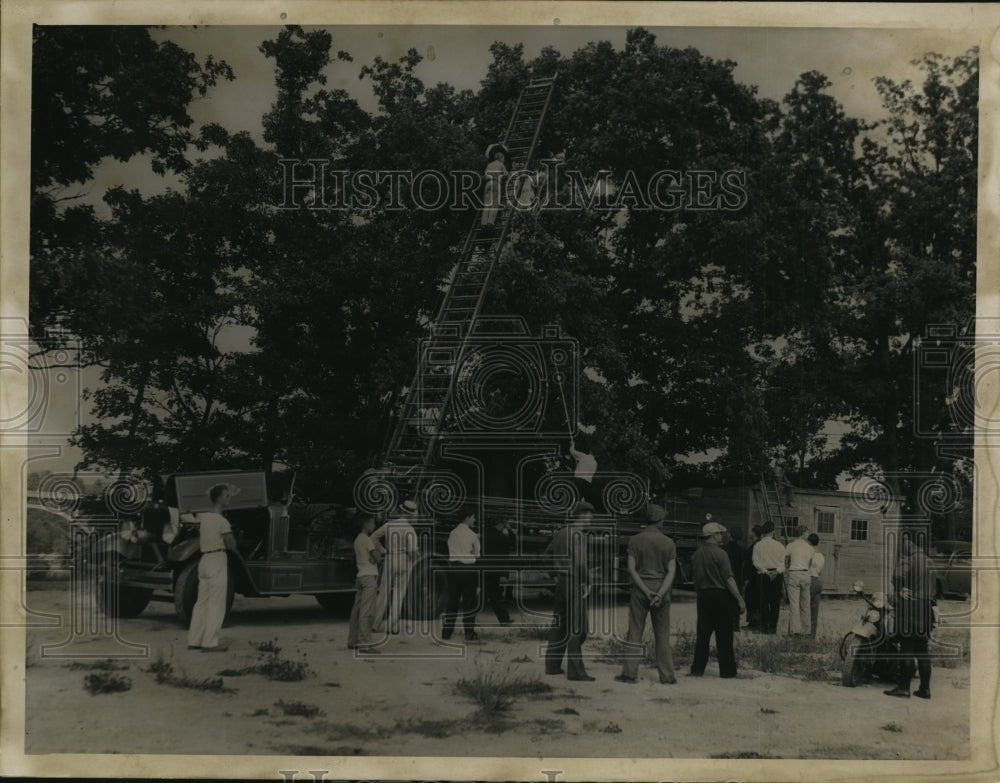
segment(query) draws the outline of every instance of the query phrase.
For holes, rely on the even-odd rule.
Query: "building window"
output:
[[[868,520],[860,519],[851,519],[850,540],[855,541],[868,541]]]
[[[817,533],[821,535],[831,535],[835,534],[835,512],[816,509],[816,516]]]

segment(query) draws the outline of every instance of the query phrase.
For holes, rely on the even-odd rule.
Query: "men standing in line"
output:
[[[806,635],[810,634],[810,615],[811,609],[809,568],[814,549],[806,539],[809,533],[808,528],[804,525],[797,528],[798,538],[790,542],[785,549],[785,566],[787,577],[787,587],[789,603],[790,624],[789,633],[793,636]]]
[[[198,565],[198,597],[192,613],[188,636],[188,649],[199,649],[203,652],[222,652],[228,648],[219,644],[218,636],[225,618],[228,588],[228,559],[227,550],[236,550],[236,542],[227,519],[223,514],[238,489],[228,484],[218,484],[211,487],[208,493],[213,507],[211,511],[198,514],[200,558]]]
[[[723,544],[723,548],[729,558],[735,581],[742,593],[744,586],[744,574],[745,552],[741,544],[743,532],[741,528],[734,526],[728,530],[728,540]],[[734,622],[734,631],[739,631],[741,616],[739,612],[734,612],[733,618]]]
[[[769,520],[761,528],[762,539],[754,546],[752,560],[759,586],[760,617],[761,631],[767,634],[776,634],[783,583],[782,575],[785,567],[785,547],[773,538],[774,526]]]
[[[503,575],[502,567],[510,565],[507,559],[515,551],[514,538],[506,520],[498,518],[492,523],[485,526],[483,532],[484,556],[480,562],[490,569],[483,572],[483,580],[486,604],[490,606],[501,624],[508,625],[512,622],[510,615],[503,603],[503,595],[500,582]]]
[[[732,614],[734,600],[742,614],[746,607],[733,576],[729,558],[720,546],[725,529],[720,523],[708,522],[702,529],[702,541],[692,558],[692,569],[694,585],[697,592],[697,619],[696,644],[691,669],[692,676],[702,676],[708,660],[711,634],[715,633],[720,673],[721,678],[734,678],[738,672],[733,645],[733,631]]]
[[[378,574],[378,565],[384,556],[381,547],[372,541],[370,537],[374,530],[375,520],[371,515],[365,515],[360,518],[360,530],[354,542],[354,549],[357,567],[355,586],[356,592],[349,623],[348,648],[356,650],[361,655],[379,654],[378,650],[371,647],[370,633],[374,623],[374,609],[376,601]]]
[[[447,574],[448,590],[447,608],[443,616],[442,631],[442,638],[446,640],[451,638],[454,628],[456,618],[460,607],[466,641],[476,640],[475,621],[479,580],[479,571],[473,568],[481,553],[481,546],[479,536],[473,529],[476,521],[476,509],[472,506],[466,506],[460,512],[460,520],[448,537],[449,567]]]
[[[928,653],[928,643],[933,626],[933,602],[931,590],[932,579],[926,556],[912,533],[904,532],[900,544],[900,558],[893,576],[893,585],[896,592],[896,634],[900,643],[900,655],[906,657],[901,661],[896,688],[884,692],[887,696],[910,698],[910,686],[914,672],[914,658],[916,658],[919,675],[919,687],[912,695],[925,699],[930,699],[931,662]]]
[[[825,557],[819,549],[820,540],[817,534],[811,533],[807,539],[813,550],[809,566],[810,582],[810,603],[811,637],[815,640],[817,636],[818,619],[822,590],[822,573],[825,563]]]
[[[751,542],[745,551],[743,574],[743,583],[739,585],[745,590],[745,597],[747,608],[747,630],[760,631],[760,582],[752,560],[754,548],[761,536],[761,529],[760,525],[754,525],[751,530],[752,534]]]
[[[627,551],[627,567],[632,580],[626,657],[621,674],[614,679],[621,682],[636,683],[639,661],[643,648],[642,641],[647,615],[651,615],[657,665],[660,682],[664,684],[676,683],[670,643],[670,595],[676,569],[676,546],[661,527],[667,512],[661,507],[651,503],[647,509],[647,527],[629,539]]]
[[[549,633],[545,657],[545,671],[549,676],[563,673],[562,663],[565,656],[567,662],[566,672],[568,680],[591,681],[595,679],[587,674],[582,658],[582,646],[587,634],[587,597],[590,591],[587,557],[587,536],[594,509],[591,504],[581,500],[573,511],[572,521],[557,531],[549,548],[558,568],[553,613],[553,623]]]
[[[406,500],[399,507],[397,515],[371,535],[372,541],[378,542],[384,539],[387,554],[383,569],[376,601],[374,631],[380,633],[384,630],[387,616],[390,634],[399,633],[399,623],[410,574],[418,554],[418,541],[416,532],[409,521],[417,515],[417,507],[414,501]]]

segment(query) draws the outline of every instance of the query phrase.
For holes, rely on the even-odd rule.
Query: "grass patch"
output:
[[[760,713],[768,715],[774,714],[778,714],[778,711],[770,708],[764,707],[760,707]]]
[[[528,624],[516,627],[512,632],[514,637],[519,639],[540,640],[547,640],[551,626],[538,624]]]
[[[793,637],[769,635],[741,635],[736,637],[734,645],[738,666],[757,671],[791,676],[812,681],[827,681],[839,670],[840,662],[838,652],[828,642],[807,637]]]
[[[428,738],[445,738],[463,729],[466,724],[462,721],[449,719],[436,720],[407,718],[398,720],[395,725],[395,730],[401,732],[415,734]]]
[[[325,716],[325,712],[321,708],[298,701],[287,702],[280,700],[273,704],[287,716],[302,717],[311,718],[319,716]]]
[[[98,672],[86,675],[83,682],[85,689],[92,695],[122,692],[130,690],[132,686],[132,679],[113,673]]]
[[[509,710],[518,696],[527,696],[548,695],[554,689],[536,675],[529,677],[513,674],[510,667],[484,666],[477,656],[475,677],[459,679],[454,685],[456,692],[478,705],[481,716],[487,723],[498,719],[501,714]]]
[[[528,655],[519,656],[511,659],[511,663],[530,663],[534,661]]]
[[[269,710],[266,708],[259,708],[252,713],[247,714],[247,717],[256,717],[269,716]]]
[[[308,663],[306,654],[298,651],[299,659],[284,658],[280,657],[281,649],[273,641],[249,643],[258,651],[258,657],[255,662],[242,667],[225,669],[219,672],[219,676],[242,676],[252,674],[260,674],[271,680],[285,682],[295,682],[304,680],[314,674]]]
[[[126,663],[119,663],[113,660],[109,659],[90,662],[86,663],[82,662],[73,662],[67,667],[72,671],[104,671],[108,672],[119,671],[126,671],[131,667]]]
[[[560,732],[565,729],[565,722],[560,719],[536,718],[530,722],[530,725],[535,727],[537,734],[547,734]]]
[[[574,709],[570,707],[566,707],[554,711],[555,714],[574,715],[579,715],[580,713]]]
[[[899,733],[903,732],[903,727],[898,724],[894,722],[890,722],[880,727],[884,731],[895,733]]]
[[[153,674],[157,683],[176,687],[215,693],[232,694],[237,690],[225,686],[222,677],[211,677],[202,679],[192,678],[184,674],[175,674],[171,663],[164,660],[161,654],[156,661],[151,662],[147,668],[147,672]]]
[[[618,724],[613,722],[609,722],[606,726],[600,729],[601,732],[606,733],[613,734],[622,733],[622,728]]]
[[[328,721],[318,721],[311,725],[309,730],[325,735],[326,739],[330,741],[338,741],[347,739],[370,742],[381,740],[391,736],[392,730],[382,727],[374,726],[370,727],[349,723],[332,723]]]

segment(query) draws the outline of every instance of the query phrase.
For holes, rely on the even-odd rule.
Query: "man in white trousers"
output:
[[[375,622],[372,630],[377,633],[383,632],[388,612],[389,633],[399,634],[399,622],[411,572],[419,552],[417,534],[410,522],[416,515],[418,510],[415,501],[405,500],[399,507],[397,514],[384,525],[373,533],[370,538],[375,543],[383,540],[386,553],[376,601]]]
[[[228,581],[228,561],[227,550],[235,550],[236,543],[228,521],[223,514],[236,488],[226,484],[217,484],[209,489],[209,497],[213,505],[212,511],[198,514],[201,557],[198,566],[198,598],[193,610],[188,635],[188,649],[199,649],[203,652],[220,652],[228,649],[220,645],[218,636],[225,618]]]
[[[797,531],[799,537],[788,544],[786,548],[785,566],[789,604],[790,628],[790,635],[810,635],[811,618],[810,567],[814,550],[807,540],[809,532],[807,526],[800,526]]]

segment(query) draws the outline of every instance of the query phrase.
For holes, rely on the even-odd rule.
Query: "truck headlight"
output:
[[[881,619],[881,615],[879,611],[870,608],[866,615],[866,620],[873,623],[877,623]]]

